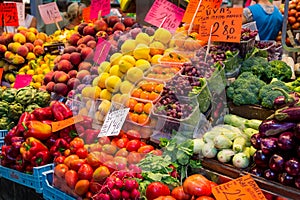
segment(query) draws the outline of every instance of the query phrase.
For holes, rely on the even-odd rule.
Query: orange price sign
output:
[[[0,26],[19,26],[18,15],[18,13],[16,3],[0,3]]]
[[[63,129],[76,123],[84,120],[82,116],[80,115],[76,115],[78,116],[74,116],[67,119],[55,122],[52,122],[51,124],[52,128],[52,132],[55,132]]]
[[[261,190],[253,179],[250,174],[241,177],[233,180],[223,184],[216,186],[212,188],[212,192],[214,196],[217,200],[266,200],[266,198],[263,194]]]
[[[239,43],[240,41],[242,25],[242,16],[243,8],[220,8],[218,9],[211,9],[207,11],[206,12],[206,16],[203,17],[199,28],[199,36],[201,40],[207,41],[209,37],[210,33],[211,35],[211,41],[228,42],[234,42]]]
[[[87,7],[83,9],[82,14],[84,22],[89,22],[90,20],[90,7]]]
[[[191,22],[194,15],[197,9],[199,3],[201,4],[196,15],[196,20],[198,17],[204,14],[206,10],[211,9],[220,8],[221,4],[222,4],[222,0],[190,0],[185,12],[184,16],[183,17],[182,22],[186,22],[189,23]],[[194,21],[196,22],[198,20]]]

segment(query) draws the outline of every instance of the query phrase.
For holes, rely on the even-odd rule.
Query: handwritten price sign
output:
[[[16,3],[0,3],[0,26],[19,26],[18,17],[18,13]]]
[[[183,9],[178,7],[174,4],[166,0],[156,0],[150,9],[145,18],[145,21],[155,26],[164,28],[170,31],[175,31],[180,24],[182,20],[184,14],[184,10]]]
[[[253,179],[250,174],[247,175],[242,177],[223,184],[217,186],[212,188],[212,192],[214,196],[217,200],[266,200],[266,199],[261,190]]]
[[[99,38],[97,44],[96,49],[94,55],[93,61],[98,64],[99,64],[106,60],[106,58],[109,52],[111,47],[111,43],[110,43],[107,41],[101,38]]]
[[[56,23],[63,20],[61,16],[58,8],[56,2],[51,2],[51,3],[40,5],[38,6],[39,10],[40,13],[43,20],[45,24],[49,24]]]
[[[111,5],[110,4],[110,0],[93,0],[91,1],[90,10],[90,19],[98,19],[98,14],[100,10],[101,12],[101,16],[104,16],[109,14],[110,12]]]
[[[115,136],[119,135],[119,133],[123,125],[127,115],[129,111],[129,108],[124,108],[126,109],[122,109],[111,112],[110,111],[106,117],[100,132],[98,135],[98,137],[107,136]]]
[[[201,39],[207,41],[210,34],[211,26],[213,26],[211,36],[211,41],[234,42],[239,43],[240,41],[241,32],[242,24],[242,16],[243,8],[221,8],[217,9],[211,9],[207,11],[206,12],[206,16],[203,17],[199,28],[199,35]]]
[[[199,2],[200,4],[200,6],[196,15],[196,20],[201,16],[205,15],[205,12],[206,10],[220,8],[221,4],[222,4],[222,0],[190,0],[190,1],[186,9],[184,16],[182,20],[184,22],[190,23],[197,9]],[[197,20],[193,22],[195,23],[193,24],[199,24],[199,21]]]

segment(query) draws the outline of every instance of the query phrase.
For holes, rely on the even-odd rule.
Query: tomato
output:
[[[74,189],[76,184],[78,180],[78,175],[76,171],[74,170],[68,170],[65,174],[65,180],[68,186],[72,189]]]
[[[107,136],[102,136],[104,137],[100,137],[98,140],[98,143],[102,145],[106,144],[110,144],[110,142],[111,142],[109,137]]]
[[[113,160],[110,160],[106,161],[104,164],[103,162],[103,166],[106,166],[109,170],[111,173],[115,171],[117,168],[116,164]]]
[[[75,190],[74,190],[77,195],[82,196],[86,193],[88,192],[89,188],[89,181],[87,180],[79,180],[76,184],[75,186]]]
[[[139,140],[133,139],[135,140],[131,140],[127,143],[126,148],[127,150],[131,152],[132,151],[136,151],[140,148],[141,144],[140,140]]]
[[[184,192],[183,187],[184,186],[178,186],[174,188],[171,193],[172,197],[174,197],[176,199],[185,200],[189,200],[191,197],[192,196]]]
[[[177,199],[171,196],[160,196],[160,197],[153,199],[156,200],[175,200]]]
[[[141,137],[140,133],[138,131],[134,130],[128,130],[127,133],[126,133],[130,141],[131,140],[135,139],[139,140]]]
[[[122,148],[126,147],[126,146],[129,141],[129,139],[127,138],[119,138],[121,139],[117,140],[116,144],[118,148],[119,146],[120,150]]]
[[[170,195],[170,191],[167,185],[166,185],[161,182],[153,182],[149,184],[146,189],[146,198],[149,200],[153,200],[161,196],[168,196]]]
[[[82,179],[91,180],[92,178],[93,172],[93,168],[88,164],[84,163],[85,164],[82,164],[78,170],[78,177],[81,181]]]
[[[88,152],[101,151],[102,151],[102,145],[98,143],[92,143],[94,144],[89,144],[87,148],[85,149],[88,149]]]
[[[63,164],[66,157],[64,156],[59,156],[55,158],[54,161],[55,164]]]
[[[114,146],[117,146],[117,142],[119,139],[120,138],[117,137],[113,138],[110,144]]]
[[[82,138],[76,137],[70,142],[70,149],[72,153],[75,153],[79,148],[84,147],[84,140]]]
[[[69,156],[65,158],[64,163],[64,164],[68,166],[69,169],[70,167],[70,163],[72,160],[79,159],[79,156],[74,154],[70,155]]]
[[[134,88],[131,94],[131,96],[136,98],[140,98],[140,97],[142,90],[141,88]]]
[[[195,174],[186,178],[184,182],[183,181],[183,186],[184,192],[190,194],[190,195],[201,196],[207,196],[211,195],[212,191],[211,189],[210,180],[206,179],[203,175],[199,174]]]
[[[293,30],[298,30],[300,26],[300,23],[298,22],[297,22],[293,24],[292,27]]]
[[[156,149],[150,152],[154,155],[160,156],[164,153],[160,150],[158,149]]]
[[[139,163],[142,158],[141,154],[136,152],[130,152],[128,156],[127,157],[127,162],[130,164],[135,164]]]
[[[92,176],[94,181],[99,182],[103,181],[104,180],[109,176],[110,176],[110,172],[108,168],[109,167],[104,166],[100,166],[93,172],[93,176]]]
[[[208,196],[201,196],[197,198],[195,199],[197,200],[216,200],[212,197]]]
[[[76,160],[71,160],[70,163],[70,169],[74,169],[72,170],[78,171],[82,164],[86,163],[86,160],[84,159],[74,159]]]
[[[110,154],[110,156],[107,154],[103,152],[93,152],[89,153],[89,154],[86,159],[87,160],[87,164],[88,164],[94,168],[96,168],[100,166],[100,164],[105,162],[106,160],[113,159],[113,158]]]
[[[296,21],[296,18],[292,16],[288,17],[288,20],[289,24],[293,25]]]
[[[77,156],[78,154],[79,158],[83,159],[87,157],[88,153],[88,150],[84,147],[80,147],[82,148],[77,149],[76,154]]]
[[[133,122],[138,122],[138,118],[139,114],[135,113],[129,112],[129,119]]]
[[[134,111],[134,106],[138,103],[136,99],[131,98],[127,101],[127,105],[126,105],[129,109],[130,107],[130,111]]]
[[[153,149],[154,151],[154,147],[151,145],[145,145],[143,146],[142,146],[139,148],[137,152],[140,153],[148,153],[152,151]]]
[[[55,166],[54,170],[54,174],[58,176],[59,177],[63,178],[65,175],[65,174],[69,169],[69,167],[67,165],[63,164],[59,164]]]
[[[123,157],[127,157],[129,153],[126,149],[127,148],[120,148],[122,149],[118,150],[114,156],[116,157],[120,156]]]
[[[102,187],[103,186],[99,183],[94,181],[91,181],[89,187],[89,191],[90,191],[94,194],[98,193],[101,189]]]
[[[63,155],[67,157],[68,156],[71,154],[71,150],[70,149],[66,149],[63,153]]]
[[[288,16],[296,16],[294,15],[298,12],[297,11],[296,9],[292,9],[288,11]]]
[[[146,91],[142,91],[140,95],[140,98],[146,100],[150,99],[149,98],[150,93]],[[136,112],[136,111],[135,110],[135,112]]]

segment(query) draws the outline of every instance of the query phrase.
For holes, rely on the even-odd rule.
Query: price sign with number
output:
[[[16,3],[0,3],[0,26],[19,26],[18,15],[18,13]]]
[[[110,0],[93,0],[91,1],[90,10],[90,19],[98,19],[98,14],[100,10],[101,12],[101,16],[104,16],[109,14],[110,12],[111,5],[110,4]]]
[[[184,10],[183,9],[178,7],[174,4],[166,0],[155,0],[154,4],[152,6],[147,14],[145,18],[145,21],[155,26],[164,28],[170,31],[174,31],[177,29],[181,22],[184,14]]]
[[[221,8],[217,9],[211,9],[206,12],[205,20],[202,20],[202,23],[200,24],[199,31],[199,37],[206,42],[210,34],[211,27],[212,25],[211,40],[211,41],[228,42],[234,42],[239,43],[240,41],[242,25],[242,16],[243,8]]]
[[[205,15],[204,14],[206,10],[220,8],[221,4],[222,4],[222,0],[190,0],[183,17],[182,21],[185,22],[190,23],[197,9],[199,2],[200,4],[200,6],[198,11],[196,15],[196,19],[203,15]],[[195,24],[199,23],[198,21],[194,21]]]
[[[129,111],[129,108],[124,108],[126,109],[122,109],[110,112],[108,114],[106,117],[100,132],[98,135],[98,137],[109,136],[115,136],[119,135],[119,133],[123,125],[127,115]]]
[[[20,25],[24,26],[25,24],[25,5],[24,3],[16,2],[15,1],[16,5],[18,14],[18,19],[19,25]],[[14,3],[12,2],[4,1],[4,3]]]
[[[83,9],[82,14],[83,19],[85,22],[89,22],[90,18],[90,7],[87,7]]]
[[[266,200],[266,199],[261,190],[253,179],[250,174],[244,176],[237,179],[235,179],[226,183],[216,186],[212,188],[212,192],[214,196],[217,200]]]
[[[43,20],[45,24],[49,24],[56,23],[63,20],[61,15],[60,14],[58,7],[55,1],[50,3],[41,5],[38,6],[39,10],[40,13]]]

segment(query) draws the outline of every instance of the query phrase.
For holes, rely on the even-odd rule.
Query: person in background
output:
[[[272,4],[272,1],[268,0],[254,0],[255,4],[248,7],[244,8],[243,13],[243,18],[242,20],[243,24],[250,22],[255,21],[258,31],[260,40],[275,40],[278,34],[282,27],[283,19],[283,17],[277,7]]]
[[[74,27],[80,24],[83,19],[82,14],[83,9],[87,6],[86,5],[81,3],[73,2],[75,3],[70,4],[68,7],[67,11],[64,16],[69,22],[64,28],[69,29],[69,30],[74,29]]]

